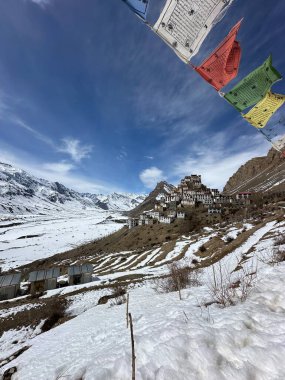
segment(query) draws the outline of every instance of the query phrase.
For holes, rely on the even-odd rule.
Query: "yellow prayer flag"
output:
[[[246,114],[243,114],[243,117],[252,125],[256,128],[264,128],[270,119],[277,110],[284,104],[285,100],[285,95],[276,94],[269,91],[263,99],[254,107]]]

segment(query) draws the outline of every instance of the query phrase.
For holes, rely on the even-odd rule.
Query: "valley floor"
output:
[[[121,219],[125,217],[113,212],[94,210],[85,211],[60,213],[51,216],[41,215],[26,215],[14,217],[6,217],[2,216],[0,219],[0,265],[3,271],[20,266],[25,265],[35,260],[43,259],[58,253],[66,251],[82,244],[108,235],[116,231],[123,226],[113,220],[117,218]],[[110,217],[114,219],[108,219]]]
[[[182,301],[176,292],[159,294],[155,289],[157,285],[154,281],[148,280],[136,285],[131,285],[128,290],[130,301],[129,310],[133,316],[136,357],[136,380],[254,380],[280,380],[285,378],[285,296],[284,292],[285,278],[285,262],[269,265],[277,238],[285,235],[285,225],[284,221],[270,221],[250,235],[242,244],[224,257],[220,262],[202,270],[200,277],[201,286],[182,289]],[[18,371],[13,375],[12,380],[55,380],[59,379],[80,380],[123,380],[131,378],[131,348],[130,331],[126,327],[126,304],[114,305],[110,302],[104,305],[97,305],[99,298],[108,293],[108,289],[86,289],[75,295],[67,295],[69,305],[67,310],[72,319],[49,331],[36,336],[40,332],[41,324],[35,329],[10,330],[4,333],[0,339],[1,350],[0,361],[2,373],[9,368],[16,366]],[[234,294],[232,306],[224,308],[214,302],[212,291],[214,281],[227,283],[229,277],[232,285],[248,277],[252,280],[243,300],[241,285]],[[24,346],[31,346],[28,350],[7,364],[2,361]],[[2,311],[2,318],[9,313],[18,312],[15,305]],[[52,290],[45,297],[50,297],[55,294]],[[285,249],[284,243],[279,249]],[[174,248],[172,256],[176,255]]]

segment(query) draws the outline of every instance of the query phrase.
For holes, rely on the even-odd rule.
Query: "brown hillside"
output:
[[[282,158],[279,152],[272,148],[267,155],[263,157],[259,157],[249,160],[246,164],[241,166],[237,172],[230,178],[224,188],[224,192],[230,194],[247,191],[261,192],[276,191],[285,191],[285,158]]]
[[[140,215],[143,211],[147,211],[153,209],[156,201],[157,196],[161,194],[169,194],[170,192],[174,187],[174,186],[164,181],[162,181],[157,184],[155,188],[148,196],[144,201],[135,208],[129,212],[129,216],[134,217],[136,217]]]

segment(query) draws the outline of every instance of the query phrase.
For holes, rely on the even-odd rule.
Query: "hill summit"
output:
[[[224,192],[230,195],[239,192],[244,192],[248,191],[255,192],[285,191],[285,158],[273,148],[268,152],[267,156],[253,158],[239,168],[237,172],[229,179],[224,188]]]

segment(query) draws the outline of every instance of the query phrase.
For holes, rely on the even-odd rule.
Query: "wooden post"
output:
[[[179,299],[182,300],[181,293],[181,289],[180,282],[179,273],[177,274],[178,278],[177,276],[177,282],[179,295]]]
[[[136,361],[135,352],[134,339],[133,330],[133,326],[131,313],[129,313],[130,326],[131,334],[131,338],[132,354],[132,380],[135,380],[135,359]]]
[[[129,319],[129,293],[127,293],[127,297],[126,308],[126,319],[127,327],[128,329]]]

